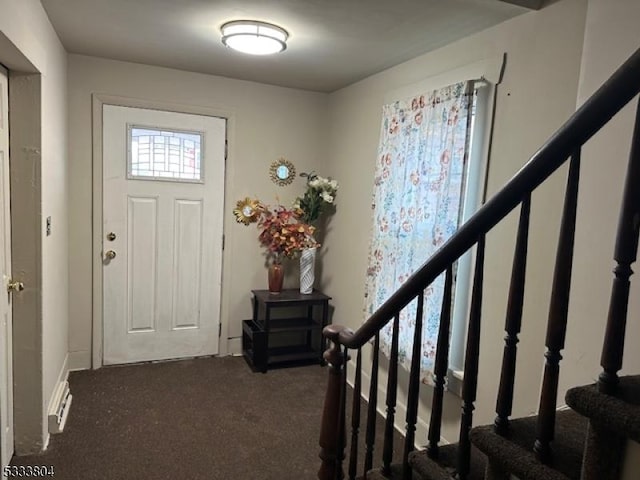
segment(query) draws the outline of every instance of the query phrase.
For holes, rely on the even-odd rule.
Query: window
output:
[[[202,164],[203,133],[160,129],[161,128],[128,125],[128,178],[139,180],[164,180],[202,183],[204,179]]]
[[[414,272],[453,235],[459,226],[479,205],[484,184],[484,130],[478,127],[478,107],[483,106],[486,95],[477,93],[476,85],[473,81],[457,83],[441,89],[395,101],[384,106],[376,172],[373,203],[374,221],[366,286],[366,316],[371,315]],[[430,382],[436,346],[444,283],[444,274],[426,289],[421,362],[424,381]],[[461,336],[464,344],[465,329],[464,312],[468,303],[469,258],[459,264],[454,310],[453,335]],[[409,368],[417,303],[413,301],[400,315],[400,362]],[[391,341],[391,323],[380,334],[381,349],[388,355]],[[454,358],[458,353],[456,340],[452,337],[452,369],[459,367]],[[455,315],[463,319],[460,324]]]
[[[487,163],[490,128],[493,113],[490,108],[494,93],[494,84],[485,83],[477,89],[473,104],[471,132],[465,188],[460,224],[466,222],[478,209],[484,203],[485,187],[487,172]],[[461,257],[457,264],[451,327],[448,386],[450,390],[460,394],[462,386],[466,337],[473,279],[473,269],[475,262],[475,252],[471,250]]]

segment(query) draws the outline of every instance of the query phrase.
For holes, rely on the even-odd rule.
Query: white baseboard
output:
[[[47,413],[48,430],[49,434],[54,434],[62,432],[66,423],[71,405],[72,397],[69,390],[68,377],[69,370],[68,367],[69,355],[66,356],[57,380],[55,388],[49,401]]]
[[[73,351],[69,353],[68,357],[69,359],[69,371],[74,371],[91,369],[91,351]]]
[[[242,341],[241,337],[236,337],[232,338],[227,339],[227,353],[231,355],[242,355]]]

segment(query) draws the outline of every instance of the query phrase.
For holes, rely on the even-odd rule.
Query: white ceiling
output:
[[[529,10],[498,0],[41,0],[63,44],[69,52],[180,69],[303,89],[330,92],[421,54],[504,21]],[[256,57],[234,52],[221,45],[219,27],[225,22],[239,19],[255,19],[274,23],[286,29],[290,35],[287,51],[274,56]]]

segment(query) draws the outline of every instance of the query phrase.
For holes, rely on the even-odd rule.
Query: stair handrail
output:
[[[640,92],[640,49],[637,49],[612,75],[554,134],[507,183],[500,191],[493,196],[440,248],[381,306],[355,331],[339,325],[330,325],[324,330],[325,337],[350,349],[358,349],[373,338],[393,317],[413,300],[440,275],[475,244],[481,236],[488,232],[522,202],[524,198],[532,192],[568,160],[574,150],[582,146],[631,100]]]

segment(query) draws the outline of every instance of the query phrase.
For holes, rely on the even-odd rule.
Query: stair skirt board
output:
[[[572,411],[559,411],[556,415],[556,432],[553,444],[553,457],[550,465],[544,465],[537,460],[533,452],[533,447],[536,436],[537,416],[516,419],[511,421],[509,433],[504,437],[495,433],[492,425],[473,428],[471,432],[471,441],[475,446],[489,457],[494,465],[506,472],[513,474],[521,480],[580,480],[582,460],[589,420]]]
[[[450,480],[456,471],[458,455],[458,444],[453,444],[440,447],[437,461],[428,457],[426,451],[417,451],[412,453],[409,458],[409,462],[417,473],[426,480]],[[472,446],[470,471],[467,480],[483,480],[487,461],[486,456],[476,448]]]
[[[402,480],[403,477],[402,472],[402,466],[398,464],[399,465],[392,465],[391,470],[391,477],[384,476],[379,468],[370,471],[367,474],[366,480]],[[412,475],[412,480],[430,480],[430,479],[423,477],[413,470]],[[447,477],[446,480],[451,480],[451,477]]]
[[[409,457],[409,463],[412,469],[412,480],[453,480],[456,468],[454,466],[457,462],[457,443],[440,447],[438,463],[429,458],[424,450],[412,452]],[[471,470],[467,480],[483,480],[487,461],[485,456],[478,450],[472,446]],[[400,480],[403,478],[402,471],[402,465],[398,464],[394,464],[391,468],[391,477],[383,475],[380,468],[373,469],[367,473],[367,480]]]

